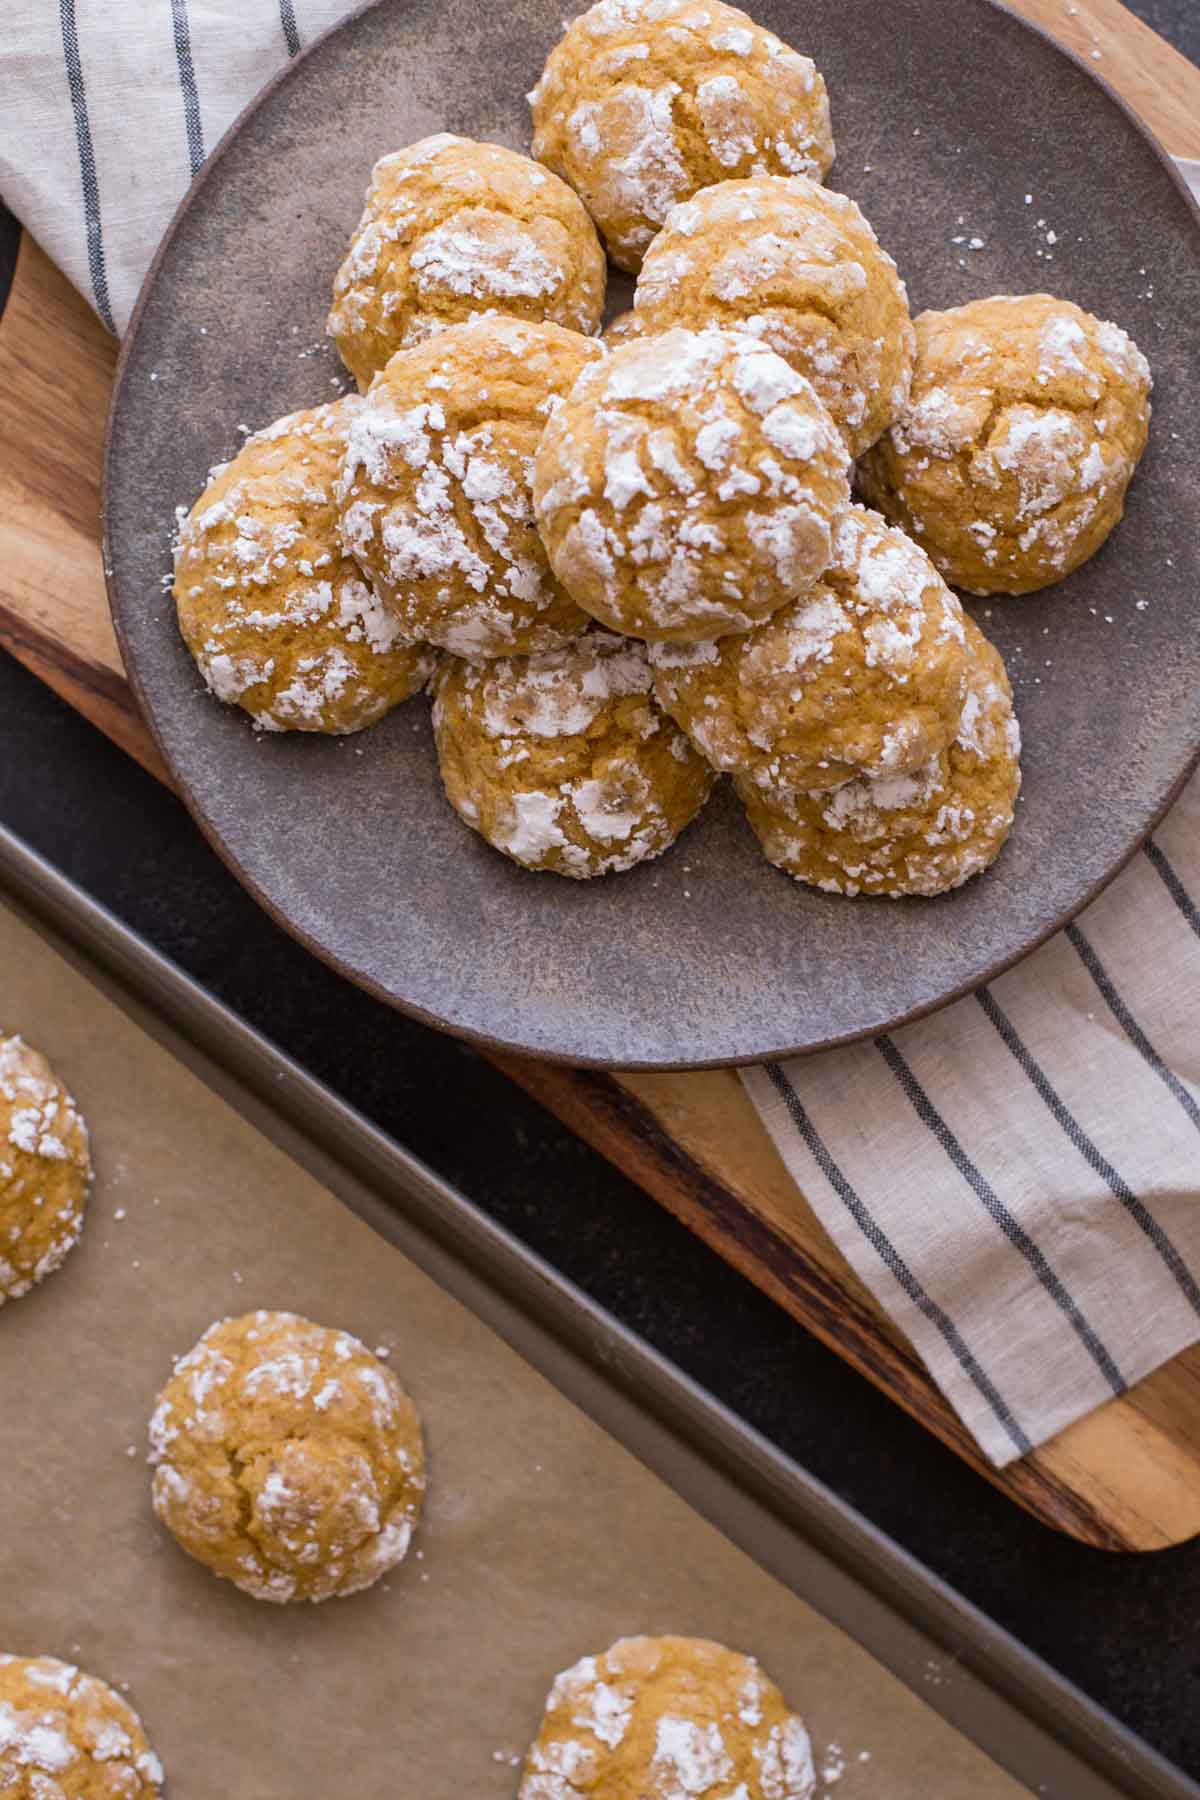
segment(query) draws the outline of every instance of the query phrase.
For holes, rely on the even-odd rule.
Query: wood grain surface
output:
[[[497,1057],[497,1064],[976,1469],[1047,1524],[1103,1549],[1148,1551],[1200,1534],[1200,1349],[1190,1352],[999,1476],[991,1470],[916,1358],[828,1239],[788,1174],[732,1071],[680,1075],[598,1074]],[[0,643],[165,782],[167,772],[126,686],[106,603],[99,545],[99,482],[104,419],[116,360],[115,344],[29,237],[22,241],[12,293],[0,323]],[[1176,155],[1200,157],[1200,72],[1114,0],[1020,0],[1017,9],[1090,61]]]

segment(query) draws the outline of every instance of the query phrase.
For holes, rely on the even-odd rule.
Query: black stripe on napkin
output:
[[[920,1119],[931,1130],[957,1172],[967,1182],[1007,1238],[1025,1259],[1046,1292],[1060,1309],[1116,1395],[1125,1392],[1127,1385],[1112,1357],[1038,1246],[999,1198],[935,1107],[893,1041],[885,1035],[875,1039],[875,1045]]]
[[[1177,907],[1194,932],[1200,937],[1200,910],[1192,900],[1178,874],[1169,860],[1153,839],[1148,839],[1144,846],[1145,854],[1160,876]]]
[[[89,270],[97,310],[108,331],[117,334],[109,296],[102,233],[99,191],[79,47],[75,7],[75,0],[60,0],[59,11],[65,65],[72,106],[84,204],[86,240]]]
[[[281,25],[289,57],[294,57],[302,47],[294,8],[293,0],[279,0]]]
[[[204,160],[205,154],[199,100],[191,49],[190,32],[186,0],[171,0],[171,7],[175,50],[184,109],[185,126],[191,173],[194,177]]]
[[[1200,1288],[1187,1265],[1168,1235],[1088,1135],[1062,1099],[989,989],[985,987],[977,991],[975,996],[985,1014],[1067,1137],[1107,1186],[1152,1244],[1168,1268],[1192,1308],[1200,1313]]]
[[[1165,1063],[1120,996],[1095,950],[1074,923],[1065,926],[1065,934],[1122,1029],[1148,1065],[1176,1099],[1194,1126],[1200,1131],[1200,1107],[1188,1089]]]
[[[782,1098],[797,1132],[825,1177],[879,1257],[919,1311],[933,1324],[962,1368],[991,1409],[1020,1455],[1025,1455],[1033,1447],[1008,1406],[959,1333],[955,1323],[930,1296],[868,1210],[827,1149],[783,1069],[776,1062],[765,1065],[766,1074]]]

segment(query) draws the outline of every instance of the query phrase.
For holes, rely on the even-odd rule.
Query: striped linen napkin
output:
[[[909,1338],[988,1457],[1003,1466],[1200,1339],[1200,910],[1200,778],[1195,779],[1145,852],[1077,922],[1015,970],[944,1012],[875,1042],[745,1073],[746,1087],[801,1189],[849,1261]],[[350,9],[345,0],[63,0],[8,0],[0,33],[0,193],[116,333],[127,323],[144,271],[188,181],[236,114],[288,57]]]

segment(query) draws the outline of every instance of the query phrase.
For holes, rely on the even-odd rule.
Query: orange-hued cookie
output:
[[[434,728],[445,793],[460,817],[496,848],[525,867],[583,879],[629,868],[664,852],[701,808],[712,786],[712,773],[654,701],[644,646],[603,632],[591,632],[556,652],[484,663],[445,662],[435,686]]]
[[[712,327],[626,341],[585,371],[547,425],[535,458],[533,491],[538,524],[554,573],[579,605],[610,628],[650,640],[693,641],[747,629],[814,584],[829,561],[834,529],[849,501],[849,465],[844,442],[811,385],[773,352],[748,335]]]
[[[541,165],[511,149],[441,133],[385,157],[374,166],[364,212],[335,281],[328,330],[362,389],[397,350],[421,341],[449,325],[492,314],[553,323],[589,335],[599,330],[605,295],[605,260],[592,223],[574,190]]]
[[[1147,440],[1151,378],[1147,361],[1124,331],[1068,302],[1042,294],[991,298],[916,318],[917,352],[909,403],[858,468],[863,496],[920,541],[949,582],[977,594],[1026,594],[1061,580],[1099,549],[1122,516],[1126,491]]]
[[[148,1743],[141,1721],[129,1703],[107,1683],[55,1658],[0,1654],[0,1794],[7,1800],[151,1800],[163,1792],[164,1772],[160,1761]]]
[[[812,383],[857,458],[893,422],[908,398],[915,344],[905,288],[893,263],[854,201],[805,177],[759,177],[716,184],[672,209],[646,254],[636,290],[634,316],[640,331],[651,335],[679,325],[695,328],[712,323],[751,332]]]
[[[404,1558],[419,1516],[425,1485],[423,1441],[417,1412],[395,1375],[356,1338],[285,1312],[260,1311],[213,1324],[181,1360],[159,1398],[150,1423],[154,1510],[186,1552],[255,1598],[279,1603],[349,1595],[369,1586]]]
[[[1000,655],[968,619],[970,661],[967,697],[952,744],[913,773],[854,780],[829,793],[769,792],[741,776],[736,781],[751,824],[768,859],[804,883],[832,893],[930,896],[955,888],[990,866],[1009,837],[1020,783],[1020,733],[1012,707],[1011,691]]]
[[[598,341],[558,327],[497,317],[455,326],[395,356],[374,382],[351,428],[339,490],[341,539],[378,593],[403,636],[414,641],[426,640],[459,656],[490,657],[552,649],[579,634],[589,622],[552,573],[535,527],[530,486],[533,456],[547,420],[584,367],[606,355]]]
[[[215,469],[204,492],[181,524],[175,555],[174,593],[180,630],[210,691],[220,700],[241,706],[261,730],[347,734],[369,725],[424,686],[436,660],[429,648],[404,637],[338,539],[334,489],[346,448],[347,430],[364,405],[358,396],[349,396],[284,418],[249,438],[232,461]]]
[[[0,1303],[20,1297],[59,1266],[77,1241],[82,1229],[92,1173],[87,1128],[75,1104],[42,1055],[17,1036],[0,1037]]]
[[[814,588],[751,631],[704,644],[651,646],[658,699],[711,764],[765,788],[833,789],[858,774],[900,774],[916,769],[951,742],[962,710],[968,661],[962,607],[920,548],[865,507],[851,507],[835,531],[832,562]]]
[[[826,85],[812,62],[723,0],[601,0],[568,25],[530,96],[533,118],[533,153],[578,190],[618,266],[636,273],[645,250],[675,203],[720,180],[754,174],[805,174],[822,178],[834,159]]]
[[[557,1677],[548,1696],[542,1725],[526,1759],[518,1800],[638,1800],[812,1800],[816,1784],[808,1732],[755,1660],[709,1640],[668,1636],[622,1638],[601,1655],[585,1657]]]

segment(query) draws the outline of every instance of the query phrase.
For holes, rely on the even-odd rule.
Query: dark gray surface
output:
[[[1194,1775],[1200,1776],[1200,1542],[1153,1556],[1115,1558],[1088,1551],[1039,1527],[960,1462],[464,1045],[390,1012],[304,954],[254,905],[199,838],[181,805],[17,664],[0,656],[0,817],[327,1082],[461,1186],[491,1213],[886,1531]],[[1196,0],[1160,0],[1177,43],[1200,22]],[[1134,9],[1147,17],[1158,0],[1136,0]]]
[[[728,790],[664,859],[612,881],[578,884],[522,873],[465,830],[443,802],[422,706],[410,705],[355,742],[253,739],[242,717],[205,696],[162,592],[174,504],[194,498],[208,465],[232,450],[239,422],[255,425],[333,390],[332,353],[317,353],[331,278],[375,155],[436,127],[523,144],[528,130],[523,89],[559,28],[556,0],[529,0],[501,9],[418,0],[362,14],[293,68],[209,165],[165,250],[127,347],[111,449],[108,495],[112,592],[127,662],[150,718],[199,820],[252,891],[302,940],[370,990],[465,1035],[572,1060],[667,1067],[756,1058],[878,1031],[984,979],[1046,935],[1110,876],[1162,808],[1200,741],[1200,640],[1193,623],[1200,555],[1193,527],[1198,477],[1187,449],[1200,277],[1200,237],[1192,207],[1161,158],[1089,73],[987,0],[958,0],[951,32],[942,0],[893,0],[885,33],[874,0],[769,0],[759,15],[816,57],[829,82],[840,151],[835,178],[862,203],[909,279],[915,306],[1048,286],[1127,326],[1150,356],[1157,380],[1152,440],[1123,526],[1098,557],[1058,590],[977,610],[1010,662],[1026,739],[1026,785],[1012,842],[988,878],[937,902],[842,901],[799,888],[763,862]],[[985,240],[975,254],[951,242],[964,233]]]

